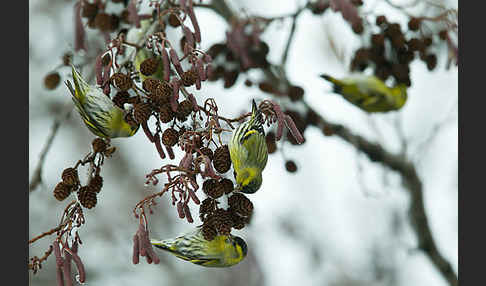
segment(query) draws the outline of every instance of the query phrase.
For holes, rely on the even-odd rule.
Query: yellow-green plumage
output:
[[[105,138],[128,137],[133,136],[137,131],[140,126],[132,126],[124,120],[124,112],[120,108],[116,106],[108,96],[103,93],[102,89],[88,84],[86,82],[72,65],[72,72],[74,85],[74,89],[70,81],[66,81],[65,83],[72,95],[72,99],[78,111],[89,130],[97,136]]]
[[[260,187],[262,183],[262,172],[266,165],[268,157],[268,152],[263,128],[262,115],[259,111],[254,100],[252,103],[252,114],[250,120],[241,124],[233,133],[229,145],[230,156],[236,176],[236,182],[240,191],[246,193],[255,193]]]
[[[246,257],[247,251],[247,246],[244,240],[239,237],[231,235],[227,236],[223,235],[219,235],[209,242],[203,237],[201,229],[199,228],[192,232],[178,237],[174,239],[159,240],[151,239],[151,244],[158,248],[162,249],[171,253],[177,257],[195,264],[207,267],[228,267],[236,264],[240,262]]]
[[[334,84],[334,92],[341,94],[344,99],[365,111],[370,112],[386,112],[400,109],[406,103],[407,97],[407,88],[404,84],[400,84],[394,87],[388,87],[383,81],[376,77],[363,75],[341,79],[337,79],[328,75],[324,74],[320,76]]]

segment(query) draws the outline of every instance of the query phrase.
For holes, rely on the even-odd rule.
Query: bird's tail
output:
[[[160,240],[150,239],[150,243],[156,247],[161,249],[170,251],[170,244],[169,244],[164,240]]]
[[[80,93],[75,91],[78,90],[79,92],[79,89],[74,89],[72,84],[68,79],[67,81],[66,79],[65,84],[68,88],[72,96],[72,99],[77,109],[81,115],[84,119],[89,121],[89,117],[87,113],[85,111],[80,100],[81,100],[81,98],[78,94]],[[76,80],[74,80],[74,83],[76,87]]]
[[[258,107],[254,99],[252,101],[252,114],[251,118],[256,121],[254,122],[262,123],[263,119],[261,110]]]
[[[163,240],[158,240],[150,239],[150,243],[156,247],[163,250],[168,252],[182,259],[190,261],[190,258],[182,254],[180,250],[178,250],[175,246],[175,241],[171,239]]]
[[[72,96],[72,99],[77,109],[81,115],[84,119],[84,120],[89,122],[89,117],[85,110],[84,109],[80,100],[81,100],[81,98],[76,91],[77,90],[79,91],[79,89],[75,89],[72,84],[68,79],[67,81],[66,79],[65,84],[68,88]],[[76,87],[76,80],[74,80],[74,83]],[[88,123],[87,123],[88,125],[90,124]]]
[[[71,82],[68,79],[67,81],[66,79],[65,84],[68,88],[72,95],[73,96],[75,96],[75,91],[73,87]]]
[[[83,94],[84,96],[89,88],[89,85],[87,84],[79,73],[75,68],[73,65],[71,65],[72,69],[72,74],[74,85],[74,91],[76,92],[73,92],[73,88],[68,86],[68,87],[73,95],[73,97],[77,98],[82,104],[84,101]]]
[[[338,93],[340,93],[341,92],[343,83],[339,80],[333,77],[326,74],[321,74],[320,77],[332,83],[333,85],[333,92]]]

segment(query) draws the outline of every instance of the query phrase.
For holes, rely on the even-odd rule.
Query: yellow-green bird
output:
[[[334,92],[342,95],[344,99],[365,111],[370,113],[377,112],[386,112],[400,109],[405,103],[407,99],[407,88],[405,84],[399,84],[394,87],[389,87],[380,79],[374,76],[361,75],[342,79],[337,79],[325,74],[319,76],[334,84]]]
[[[223,235],[219,235],[210,241],[204,239],[201,228],[199,228],[194,231],[178,237],[174,239],[159,240],[151,239],[151,244],[158,248],[162,249],[169,252],[177,257],[195,264],[206,267],[228,267],[239,263],[247,256],[247,243],[241,238],[230,234],[229,236]]]
[[[72,95],[72,99],[78,111],[89,130],[97,136],[105,138],[128,137],[132,136],[138,131],[139,125],[131,125],[125,121],[123,110],[116,106],[108,96],[104,94],[102,89],[88,84],[75,69],[72,65],[72,72],[74,88],[68,79],[65,83]]]
[[[268,157],[268,153],[263,126],[263,121],[262,114],[253,99],[252,104],[252,114],[249,120],[241,124],[238,128],[234,130],[229,145],[230,156],[236,176],[237,189],[246,194],[255,193],[261,187],[262,181],[262,172],[266,165]]]

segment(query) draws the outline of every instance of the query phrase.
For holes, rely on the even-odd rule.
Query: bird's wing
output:
[[[241,125],[233,132],[232,137],[229,143],[229,149],[232,160],[235,170],[239,170],[240,168],[240,163],[245,160],[246,160],[247,155],[247,151],[241,144],[238,140],[237,138],[239,138],[241,132],[245,132],[247,122],[246,122]]]
[[[110,130],[112,129],[113,119],[117,107],[113,103],[98,87],[89,91],[86,95],[86,99],[84,104],[82,105],[83,113],[86,114],[85,119],[86,124],[90,127],[98,129],[98,133],[102,133],[106,137],[111,137]]]
[[[390,88],[381,80],[378,78],[374,76],[369,76],[365,77],[362,77],[357,80],[357,85],[359,90],[364,93],[372,95],[376,95],[385,96],[390,93]]]
[[[72,65],[72,72],[74,84],[74,88],[70,81],[65,82],[72,95],[72,99],[76,107],[88,128],[95,134],[98,136],[107,138],[124,137],[133,135],[139,128],[133,129],[124,119],[124,114],[123,110],[117,107],[107,95],[105,95],[102,89],[98,87],[92,86],[85,82],[76,69]]]
[[[268,157],[267,155],[268,151],[267,152],[267,147],[264,135],[255,130],[250,130],[245,134],[243,142],[241,143],[244,149],[246,150],[247,158],[246,160],[247,164],[252,165],[257,164],[258,166],[265,165]]]
[[[372,106],[376,104],[381,100],[385,98],[384,97],[382,94],[374,94],[369,97],[363,100],[360,104],[364,107],[368,107]]]
[[[73,102],[74,102],[75,106],[86,125],[92,132],[98,136],[103,137],[107,137],[107,134],[98,126],[94,124],[94,120],[90,114],[86,111],[84,105],[80,102],[81,97],[77,95],[76,89],[74,88],[69,80],[68,79],[65,83],[71,93]],[[76,86],[76,82],[75,80],[75,84]]]
[[[258,130],[252,129],[247,131],[246,132],[242,137],[240,140],[240,144],[244,144],[247,141],[253,136],[257,136],[261,133]]]
[[[265,135],[263,127],[263,125],[261,122],[261,113],[258,112],[260,111],[254,111],[254,115],[252,116],[251,120],[246,123],[242,129],[243,135],[240,140],[240,144],[242,144],[252,136],[257,135],[265,136],[263,135]]]

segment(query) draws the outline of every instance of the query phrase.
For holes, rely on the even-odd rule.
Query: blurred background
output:
[[[160,187],[144,187],[145,174],[165,164],[141,131],[129,139],[113,139],[112,145],[118,147],[114,157],[106,160],[102,171],[104,185],[96,207],[85,211],[86,223],[79,231],[82,241],[79,252],[87,271],[87,285],[296,285],[449,285],[423,252],[417,249],[417,239],[408,219],[410,196],[402,185],[400,176],[367,158],[337,136],[323,136],[320,129],[309,127],[305,132],[306,142],[301,147],[278,141],[278,151],[270,155],[261,189],[251,197],[254,207],[253,222],[242,230],[232,232],[246,239],[249,248],[248,257],[239,264],[227,269],[206,269],[178,259],[166,253],[159,252],[160,265],[148,264],[143,258],[137,266],[131,263],[132,238],[139,224],[131,212],[136,203]],[[410,64],[412,82],[407,103],[400,112],[367,115],[332,92],[332,86],[317,76],[323,72],[338,77],[349,75],[347,63],[361,43],[339,13],[330,10],[318,17],[305,10],[299,17],[286,66],[288,78],[305,89],[305,101],[326,118],[346,126],[355,133],[380,144],[393,153],[399,153],[404,143],[407,147],[406,154],[415,165],[424,186],[424,203],[434,239],[440,252],[452,265],[454,272],[458,271],[458,203],[457,133],[458,68],[454,66],[446,70],[447,51],[437,51],[438,59],[437,68],[430,72],[422,61],[415,60]],[[54,90],[45,90],[43,83],[44,76],[58,66],[64,53],[73,50],[74,35],[73,1],[29,0],[29,179],[33,174],[54,120],[61,119],[61,124],[43,165],[42,184],[29,194],[29,239],[56,226],[68,201],[59,202],[51,195],[63,169],[74,164],[89,152],[94,135],[90,133],[76,112],[65,118],[73,105],[67,89],[62,83],[70,73],[69,68],[60,68],[61,84]],[[233,87],[225,89],[221,82],[204,82],[202,91],[194,91],[199,99],[214,97],[224,117],[234,117],[249,109],[251,99],[262,100],[270,97],[257,88],[245,86],[241,76]],[[161,198],[149,220],[151,236],[158,238],[174,237],[189,230],[200,223],[198,219],[192,225],[180,219],[167,198]],[[268,17],[294,13],[305,1],[266,1],[226,1],[235,11]],[[205,50],[215,43],[224,41],[228,26],[224,19],[207,9],[195,9],[202,32],[201,50]],[[269,61],[280,61],[292,21],[285,20],[271,25],[262,36],[270,47]],[[376,15],[382,14],[404,26],[408,19],[385,0],[366,1],[360,9]],[[51,256],[36,275],[29,272],[31,285],[55,285],[55,258]],[[48,237],[29,245],[29,256],[42,255],[55,237]],[[298,169],[295,173],[286,172],[285,162],[289,160],[295,161]],[[94,46],[103,38],[95,33],[88,38],[88,44]],[[457,8],[457,1],[439,1],[449,8]],[[257,79],[261,74],[251,70],[248,77]],[[414,2],[394,0],[394,4]]]

